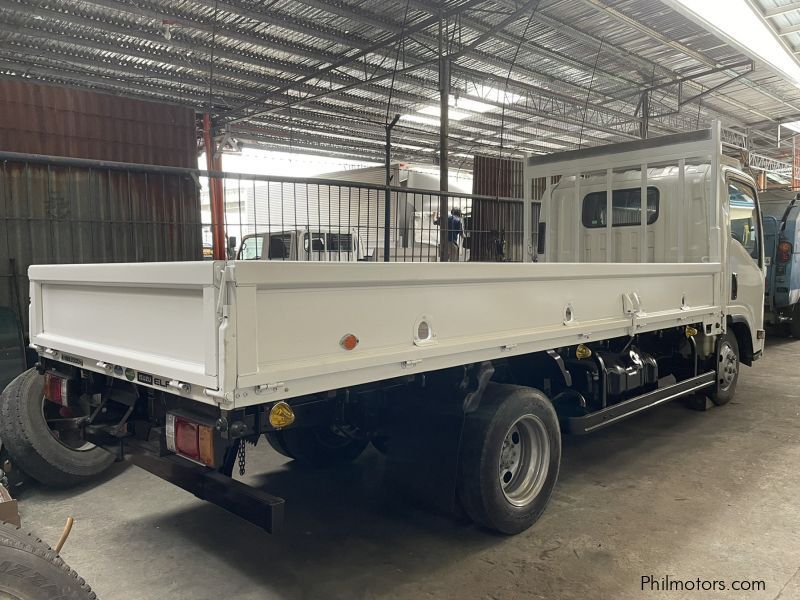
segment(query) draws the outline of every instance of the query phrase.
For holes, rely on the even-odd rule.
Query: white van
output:
[[[244,236],[237,255],[237,260],[274,260],[352,262],[366,260],[365,246],[359,235],[357,228],[321,227],[312,227],[251,234]]]

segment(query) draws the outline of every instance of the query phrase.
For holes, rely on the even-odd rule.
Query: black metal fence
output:
[[[0,152],[0,380],[7,381],[20,371],[28,322],[28,266],[38,264],[211,260],[212,256],[209,176],[222,180],[228,258],[251,260],[370,261],[437,262],[443,253],[449,262],[523,261],[536,245],[538,204],[532,203],[532,244],[524,244],[524,205],[521,200],[425,190],[352,181],[213,173],[191,169]]]
[[[523,200],[509,198],[499,198],[339,180],[218,173],[210,175],[222,178],[225,202],[225,229],[230,241],[230,255],[245,260],[378,261],[431,262],[439,260],[443,225],[447,260],[462,262],[524,261],[524,241]],[[201,175],[206,245],[211,244],[210,203],[207,184],[209,173],[204,171]],[[538,203],[532,207],[532,247],[536,247],[538,208]]]
[[[202,256],[200,196],[196,174],[182,169],[0,152],[0,307],[12,308],[21,323],[27,326],[28,286],[27,269],[31,264],[45,264],[199,260]]]

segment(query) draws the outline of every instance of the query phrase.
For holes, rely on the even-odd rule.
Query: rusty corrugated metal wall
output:
[[[7,160],[0,163],[0,305],[14,308],[27,331],[28,282],[26,269],[32,264],[200,260],[202,256],[201,221],[197,180],[190,174],[164,174],[145,168],[123,170],[112,168],[56,165],[41,161]],[[197,168],[193,109],[127,99],[97,93],[12,81],[0,81],[0,150],[4,151],[145,164]]]
[[[107,94],[15,80],[0,80],[0,150],[134,163],[197,168],[195,112],[191,108],[119,97]]]
[[[475,155],[473,166],[473,194],[479,195],[515,198],[522,198],[524,193],[523,180],[523,164],[521,160],[513,159],[501,159],[496,157]]]
[[[485,199],[474,199],[472,206],[471,224],[471,261],[498,261],[520,262],[524,259],[523,204],[519,202],[502,201]],[[512,198],[524,198],[523,164],[521,160],[475,155],[473,166],[473,194],[479,195]],[[535,249],[539,214],[539,205],[534,203],[532,219],[533,244]]]

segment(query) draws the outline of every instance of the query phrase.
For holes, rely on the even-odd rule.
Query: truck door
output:
[[[762,222],[764,233],[764,251],[766,271],[765,294],[764,300],[765,306],[765,310],[769,311],[773,310],[773,296],[775,272],[775,261],[779,236],[780,224],[777,218],[771,215],[762,215]]]
[[[306,257],[305,260],[312,261],[328,261],[328,256],[325,244],[325,234],[321,232],[307,231],[304,235],[304,252]]]
[[[757,331],[763,327],[764,301],[764,264],[763,231],[756,194],[752,185],[741,179],[729,175],[727,182],[728,199],[725,206],[728,229],[728,297],[727,302],[730,316],[744,318],[750,329],[754,352],[763,349],[763,340],[757,340]]]

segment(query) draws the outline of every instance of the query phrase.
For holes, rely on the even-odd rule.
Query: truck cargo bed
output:
[[[724,324],[717,293],[721,264],[561,264],[533,263],[521,264],[285,263],[268,261],[35,266],[29,272],[32,283],[31,342],[47,355],[57,354],[63,361],[190,397],[227,408],[239,408],[396,377],[602,339],[699,322],[718,331]],[[348,351],[343,341],[348,334],[357,337],[356,347]]]

